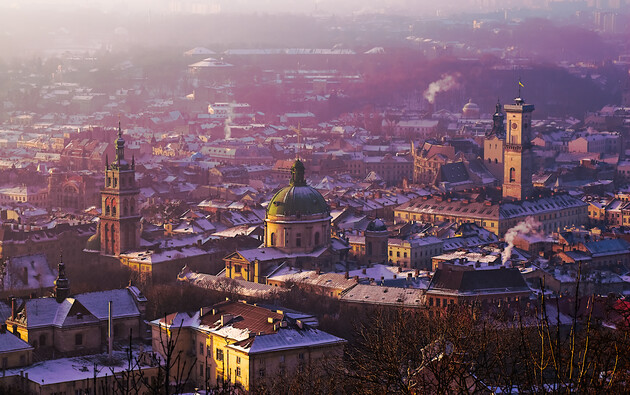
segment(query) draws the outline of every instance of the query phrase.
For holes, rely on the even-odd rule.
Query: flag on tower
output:
[[[524,85],[519,79],[518,83],[520,87],[524,87]]]

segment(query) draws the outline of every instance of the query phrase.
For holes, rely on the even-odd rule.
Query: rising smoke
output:
[[[503,252],[502,257],[502,263],[505,265],[507,261],[511,258],[515,238],[520,235],[530,235],[543,236],[542,228],[542,224],[533,217],[527,217],[526,220],[519,223],[515,226],[509,229],[506,233],[504,238],[507,245]]]
[[[429,87],[424,91],[423,96],[429,103],[434,104],[435,100],[435,97],[438,92],[445,92],[450,90],[459,86],[458,78],[461,76],[458,72],[454,74],[443,74],[440,79],[429,84]]]

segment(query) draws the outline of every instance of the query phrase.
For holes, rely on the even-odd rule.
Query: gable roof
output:
[[[519,270],[515,268],[500,268],[502,269],[482,270],[451,270],[437,269],[426,292],[437,291],[456,293],[463,296],[468,295],[474,295],[494,293],[528,292],[529,288],[525,282]]]
[[[113,318],[141,316],[134,298],[129,289],[126,288],[99,292],[86,293],[67,298],[60,303],[54,298],[39,298],[26,300],[23,307],[18,313],[18,319],[25,323],[28,329],[49,326],[65,327],[66,326],[81,325],[86,323],[103,321],[108,319],[108,302],[113,301]]]

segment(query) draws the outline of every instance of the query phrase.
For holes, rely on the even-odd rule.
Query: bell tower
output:
[[[115,160],[110,163],[106,158],[105,187],[101,192],[102,210],[100,222],[101,254],[117,256],[127,251],[137,249],[140,244],[140,216],[137,210],[138,197],[139,191],[136,186],[135,179],[135,159],[129,163],[124,156],[124,148],[125,142],[122,136],[122,131],[119,121],[118,137],[115,141],[116,155]]]
[[[522,200],[533,194],[532,172],[531,131],[532,112],[534,111],[534,105],[525,103],[520,96],[516,98],[514,105],[505,105],[504,108],[506,114],[507,132],[505,142],[504,164],[503,199]]]

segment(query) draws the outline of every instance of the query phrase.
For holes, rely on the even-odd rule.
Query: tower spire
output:
[[[118,137],[115,142],[116,148],[116,162],[120,167],[121,161],[125,160],[124,159],[124,148],[125,142],[122,136],[122,130],[120,120],[119,121],[118,133]]]

